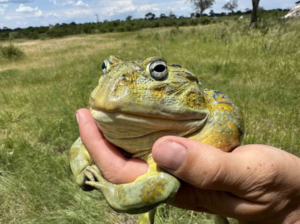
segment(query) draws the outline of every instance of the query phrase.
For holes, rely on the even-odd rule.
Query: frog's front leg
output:
[[[122,184],[118,185],[110,183],[104,179],[98,169],[95,165],[86,168],[86,176],[92,180],[85,183],[97,189],[101,191],[108,203],[115,211],[119,212],[123,212],[131,214],[138,214],[147,212],[153,209],[159,205],[163,203],[170,202],[175,196],[180,186],[180,182],[174,177],[160,169],[152,160],[150,165],[148,161],[149,167],[149,172],[137,178],[134,182],[127,184]],[[93,175],[87,174],[89,173]]]
[[[85,174],[85,169],[89,166],[93,165],[94,163],[86,149],[81,140],[81,138],[78,138],[73,144],[70,151],[70,165],[72,172],[75,177],[76,183],[84,190],[93,190],[94,188],[90,186],[85,184],[85,183],[88,179]]]

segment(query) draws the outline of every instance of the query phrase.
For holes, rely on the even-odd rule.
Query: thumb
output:
[[[239,178],[235,178],[237,173],[236,169],[234,167],[234,159],[230,158],[231,153],[226,153],[215,147],[193,140],[180,137],[167,136],[160,139],[154,144],[152,152],[153,158],[158,165],[170,173],[184,181],[198,188],[205,189],[214,190],[231,191],[233,186]]]

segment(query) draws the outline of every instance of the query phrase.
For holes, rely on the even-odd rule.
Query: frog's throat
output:
[[[161,137],[169,135],[179,136],[183,137],[188,136],[202,129],[205,125],[209,117],[208,113],[204,114],[203,119],[199,120],[175,120],[159,119],[151,117],[145,117],[136,115],[120,113],[112,113],[91,109],[92,115],[107,140],[128,152],[133,154],[134,157],[139,157],[148,153],[151,149],[155,141]]]

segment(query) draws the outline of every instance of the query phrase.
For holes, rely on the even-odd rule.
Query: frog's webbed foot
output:
[[[76,178],[76,182],[80,187],[82,190],[87,191],[91,191],[95,189],[94,187],[86,184],[86,182],[90,180],[91,175],[92,176],[89,172],[88,174],[88,176],[86,170],[84,170],[84,171],[75,177]]]
[[[151,172],[137,178],[137,180],[132,183],[124,184],[113,184],[105,180],[98,169],[95,165],[86,167],[85,175],[91,180],[84,183],[101,191],[109,205],[117,212],[123,212],[131,214],[139,214],[147,212],[155,208],[162,203],[165,203],[173,199],[178,190],[180,186],[180,182],[174,177],[164,172]]]
[[[113,185],[112,184],[106,181],[102,176],[99,170],[96,165],[94,165],[86,167],[85,172],[85,176],[90,180],[84,183],[92,187],[101,191],[101,192],[111,185]]]

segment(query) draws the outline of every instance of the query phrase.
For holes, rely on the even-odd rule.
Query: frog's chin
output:
[[[107,140],[108,140],[115,145],[120,147],[126,151],[131,153],[135,156],[139,156],[151,151],[151,149],[155,141],[161,137],[169,135],[178,136],[188,136],[201,130],[205,125],[209,117],[207,116],[200,120],[176,120],[160,119],[151,117],[147,117],[117,112],[113,113],[92,109],[90,109],[93,117],[101,131],[102,131]]]

